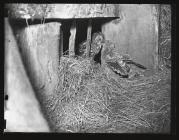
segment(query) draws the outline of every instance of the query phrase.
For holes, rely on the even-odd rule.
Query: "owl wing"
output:
[[[109,68],[114,72],[119,75],[123,77],[128,78],[128,73],[124,67],[119,63],[116,61],[107,61],[106,63],[108,68]]]
[[[132,64],[142,69],[148,69],[146,67],[138,63],[133,61],[134,60],[123,60],[124,62],[128,64]]]

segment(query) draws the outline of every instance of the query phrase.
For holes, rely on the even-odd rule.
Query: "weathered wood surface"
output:
[[[87,57],[89,57],[90,53],[90,48],[91,38],[92,24],[92,20],[89,20],[88,22],[87,35]]]
[[[118,9],[120,9],[119,13],[121,17],[119,22],[114,21],[107,23],[102,26],[102,31],[104,34],[106,39],[111,41],[115,43],[116,48],[116,52],[120,54],[128,54],[137,62],[145,66],[150,70],[154,70],[157,68],[158,64],[158,58],[157,60],[158,54],[158,20],[157,16],[158,12],[157,9],[157,5],[153,4],[120,4]]]
[[[6,90],[5,88],[6,93],[9,97],[6,104],[7,110],[5,110],[4,117],[6,120],[6,130],[4,131],[11,132],[50,132],[47,122],[44,118],[40,108],[40,105],[36,97],[36,95],[34,91],[24,66],[22,60],[25,60],[21,56],[15,36],[13,35],[12,28],[11,28],[7,19],[5,19],[5,84]],[[24,48],[25,50],[25,45]]]
[[[26,55],[28,56],[31,61],[31,67],[28,69],[32,69],[33,75],[36,74],[36,75],[34,80],[40,82],[36,85],[40,86],[38,88],[45,86],[44,89],[47,94],[53,94],[56,86],[58,82],[58,75],[57,70],[58,72],[59,56],[59,46],[60,38],[59,40],[60,28],[61,24],[53,22],[54,23],[49,23],[42,25],[36,25],[25,28],[21,35],[25,37],[26,38],[21,38],[22,47],[29,49],[29,50]]]
[[[27,27],[19,29],[16,27],[12,26],[14,30],[17,29],[19,30],[15,32],[15,36],[19,36],[17,39],[19,47],[21,51],[21,53],[27,73],[32,84],[35,90],[42,91],[46,94],[52,94],[55,92],[55,88],[58,82],[58,73],[57,75],[59,60],[59,56],[60,30],[61,24],[57,22],[52,22],[54,23],[39,24],[27,26]]]
[[[60,56],[59,57],[63,56],[63,32],[61,28],[60,29],[60,44],[59,48]]]
[[[170,67],[171,67],[171,40],[172,42],[171,35],[171,5],[161,4],[159,7],[160,14],[159,15],[159,61],[160,65],[164,65]]]
[[[9,12],[9,17],[14,18],[23,18],[27,19],[32,18],[32,19],[45,18],[57,18],[61,19],[78,18],[85,18],[104,17],[117,17],[119,16],[118,13],[119,10],[117,4],[116,5],[112,4],[8,4],[6,5]]]
[[[69,40],[69,56],[74,56],[75,54],[75,44],[76,30],[76,21],[73,21],[70,31],[70,35],[71,33]]]

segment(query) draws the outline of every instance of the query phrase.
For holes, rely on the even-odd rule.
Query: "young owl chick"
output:
[[[90,57],[93,58],[100,52],[101,46],[104,39],[104,35],[100,32],[96,32],[98,33],[94,33],[92,36],[92,41],[90,43]],[[88,44],[86,40],[84,41],[81,43],[80,42],[79,49],[79,56],[83,57],[84,58],[88,57],[87,56],[87,46]]]
[[[98,33],[94,33],[92,37],[92,40],[90,52],[90,56],[93,57],[100,52],[101,49],[104,41],[104,35],[100,32],[96,32]]]

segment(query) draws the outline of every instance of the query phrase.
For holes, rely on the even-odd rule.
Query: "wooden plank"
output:
[[[157,71],[158,71],[159,65],[159,57],[158,53],[159,49],[158,50],[159,46],[159,40],[160,42],[159,37],[159,25],[160,27],[159,22],[160,24],[159,20],[160,20],[159,16],[160,8],[160,4],[156,4],[158,5],[153,6],[153,13],[154,19],[155,37],[157,38],[156,41],[154,52],[154,70]]]
[[[90,46],[91,38],[92,24],[92,20],[90,18],[88,22],[87,36],[87,57],[89,57],[90,53]]]
[[[63,32],[61,28],[60,29],[60,48],[59,49],[60,53],[60,57],[63,56]]]
[[[120,10],[115,7],[115,4],[6,4],[6,6],[9,12],[8,11],[10,19],[11,18],[30,18],[34,19],[43,18],[56,18],[60,19],[79,18],[85,18],[104,17],[119,17],[118,12],[116,12],[116,11]]]
[[[40,24],[32,25],[23,29],[20,30],[12,24],[12,28],[15,29],[19,30],[17,32],[19,36],[18,45],[20,48],[22,57],[24,61],[24,65],[27,71],[27,73],[32,84],[35,90],[39,91],[40,95],[43,91],[43,94],[53,94],[57,84],[58,84],[58,75],[59,53],[59,43],[60,30],[61,24],[57,22],[53,22],[53,23]],[[15,26],[19,26],[21,25],[17,25]]]
[[[133,60],[145,66],[150,70],[153,71],[156,67],[158,62],[157,57],[158,42],[157,23],[158,25],[156,18],[157,11],[153,9],[155,5],[151,4],[145,4],[141,5],[135,4],[125,4],[127,5],[120,4],[121,13],[122,17],[120,22],[119,23],[113,22],[109,22],[103,25],[102,26],[102,31],[106,39],[111,41],[115,43],[116,49],[116,53],[123,54],[129,54]]]
[[[28,59],[27,58],[21,57],[21,51],[19,51],[19,44],[17,44],[17,41],[15,37],[12,29],[7,18],[6,17],[4,21],[5,23],[5,76],[5,80],[6,94],[8,94],[9,98],[7,102],[7,109],[4,110],[4,117],[6,120],[6,127],[5,131],[10,132],[50,132],[50,129],[46,120],[40,109],[40,104],[38,99],[37,98],[37,94],[34,90],[32,86],[33,83],[28,80],[30,79],[27,74],[27,70],[25,69],[23,61]],[[22,46],[24,47],[20,49],[25,49],[26,46]]]
[[[75,54],[75,45],[76,31],[76,21],[74,20],[71,27],[70,32],[71,34],[69,40],[69,56],[74,56]]]

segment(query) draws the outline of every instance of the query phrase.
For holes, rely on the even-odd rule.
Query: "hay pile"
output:
[[[77,59],[65,57],[62,57],[60,61],[59,72],[59,82],[55,94],[46,98],[46,105],[48,112],[47,114],[54,130],[52,131],[63,132],[71,132],[106,133],[110,132],[115,133],[152,132],[169,132],[170,126],[170,71],[166,69],[155,75],[147,77],[143,76],[133,80],[122,79],[116,76],[116,78],[109,77],[110,74],[98,65],[91,63],[91,61],[87,59]]]

